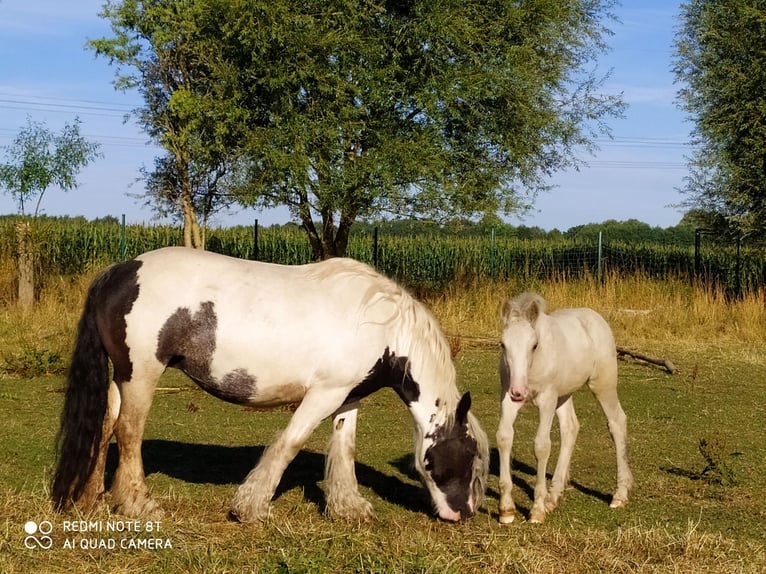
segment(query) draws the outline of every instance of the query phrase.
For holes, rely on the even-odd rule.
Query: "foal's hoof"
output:
[[[515,518],[515,511],[501,511],[499,515],[499,524],[510,524],[514,522]]]
[[[612,500],[610,504],[610,508],[616,509],[619,508],[624,508],[627,504],[627,500],[621,499],[616,499],[616,498]]]

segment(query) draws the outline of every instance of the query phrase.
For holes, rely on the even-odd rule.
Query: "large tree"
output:
[[[441,1],[329,0],[184,0],[127,1],[107,5],[104,15],[110,18],[117,37],[92,43],[104,54],[132,56],[118,59],[137,68],[136,85],[141,85],[156,59],[169,62],[173,78],[183,77],[185,124],[204,150],[211,143],[228,158],[224,185],[242,204],[265,207],[288,205],[307,233],[317,258],[344,254],[350,228],[357,218],[389,213],[438,219],[517,210],[525,207],[546,184],[549,174],[578,162],[577,152],[608,130],[604,120],[623,111],[620,97],[600,94],[601,77],[587,67],[603,49],[612,0]],[[184,46],[184,59],[160,58],[168,46],[174,53]],[[162,90],[176,100],[169,84]]]
[[[694,124],[692,135],[693,155],[690,159],[690,174],[682,191],[686,196],[684,205],[695,210],[700,224],[740,235],[764,235],[766,231],[766,50],[766,0],[692,0],[681,5],[681,26],[677,34],[677,56],[674,69],[677,81],[683,84],[679,94],[681,106],[689,113]]]
[[[100,15],[110,21],[115,36],[88,41],[89,47],[118,66],[114,87],[121,90],[138,89],[144,100],[143,106],[134,111],[140,124],[150,137],[167,151],[165,155],[156,159],[152,169],[144,168],[148,192],[142,197],[162,215],[179,215],[184,221],[184,245],[196,248],[204,248],[204,234],[200,226],[200,216],[205,222],[212,213],[231,202],[224,179],[232,159],[236,157],[239,134],[228,132],[227,125],[244,126],[242,122],[227,121],[226,114],[232,113],[232,105],[236,100],[227,92],[234,84],[229,81],[220,81],[206,61],[215,50],[209,45],[218,43],[220,19],[228,2],[181,0],[126,0],[122,2],[106,2]]]

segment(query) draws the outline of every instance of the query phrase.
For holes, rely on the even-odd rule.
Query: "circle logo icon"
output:
[[[29,521],[25,523],[24,530],[27,535],[24,540],[24,544],[27,549],[34,549],[38,548],[46,550],[50,549],[53,544],[53,540],[49,535],[53,529],[51,521],[43,520],[39,524],[34,521]],[[36,536],[39,532],[40,536]]]

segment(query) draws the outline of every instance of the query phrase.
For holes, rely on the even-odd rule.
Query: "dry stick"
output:
[[[651,357],[635,351],[630,350],[624,347],[616,346],[617,353],[620,355],[627,355],[640,360],[663,367],[671,374],[675,374],[678,370],[674,364],[670,360]],[[470,341],[478,344],[481,346],[497,346],[497,340],[492,338],[447,334],[451,344],[453,357],[460,351],[462,341]]]
[[[634,358],[653,364],[664,367],[671,375],[678,371],[674,364],[669,360],[650,357],[623,347],[617,346],[617,352],[621,355],[628,355]]]

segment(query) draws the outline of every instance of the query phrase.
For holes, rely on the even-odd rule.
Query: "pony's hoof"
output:
[[[514,511],[501,511],[499,517],[499,524],[509,524],[513,523],[515,519],[515,515]]]
[[[627,500],[621,499],[613,499],[610,504],[610,508],[614,509],[627,507],[626,506],[627,504]]]
[[[533,511],[530,516],[529,522],[533,524],[542,524],[545,520],[545,513],[542,513],[538,511]]]
[[[241,523],[246,523],[265,522],[268,518],[268,514],[264,515],[253,513],[239,511],[235,509],[231,509],[228,514],[228,519],[231,521]]]

